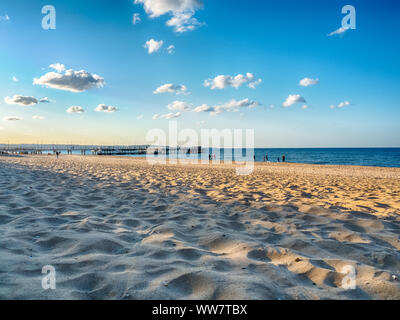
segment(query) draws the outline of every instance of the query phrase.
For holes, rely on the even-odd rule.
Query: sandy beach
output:
[[[386,168],[289,164],[257,164],[253,173],[247,176],[237,176],[233,164],[208,165],[180,164],[150,165],[146,160],[126,157],[64,156],[57,159],[53,156],[0,156],[0,299],[400,299],[400,168]],[[43,290],[42,285],[42,268],[51,264],[56,270],[56,290]],[[348,265],[356,270],[356,289],[343,289],[344,269]]]

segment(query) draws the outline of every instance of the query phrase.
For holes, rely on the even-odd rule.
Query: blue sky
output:
[[[120,1],[98,0],[76,1],[2,0],[0,7],[0,35],[2,42],[0,53],[0,143],[64,143],[131,144],[146,143],[145,136],[151,128],[168,128],[167,114],[174,115],[179,128],[255,129],[256,147],[323,147],[400,146],[399,106],[400,100],[399,21],[400,5],[393,1],[262,1],[160,0]],[[341,9],[348,3],[356,8],[356,29],[333,35],[327,35],[340,28],[343,16]],[[49,4],[56,8],[56,30],[42,30],[42,6]],[[84,70],[89,77],[97,75],[104,80],[90,83],[84,89],[76,71]],[[28,97],[41,98],[48,97],[50,102],[22,106],[20,102]],[[150,54],[144,44],[151,39],[164,42],[160,49]],[[155,89],[171,83],[170,91],[185,91],[181,94],[170,92],[154,94]],[[86,111],[82,113],[67,113],[70,106],[79,106]],[[298,82],[306,78],[318,83],[302,87]],[[99,112],[94,110],[101,104],[116,108],[98,110],[116,112]],[[53,74],[58,73],[62,83],[56,89]],[[297,103],[283,105],[290,94]],[[48,67],[57,63],[64,65],[65,70]],[[67,70],[72,70],[75,79],[66,79]],[[201,105],[209,112],[193,112]],[[134,13],[141,18],[133,25]],[[174,48],[172,54],[167,50],[172,44]]]

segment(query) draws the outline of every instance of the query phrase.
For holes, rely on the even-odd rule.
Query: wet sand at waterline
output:
[[[247,176],[236,176],[235,166],[227,164],[213,165],[176,164],[151,165],[144,159],[118,157],[74,156],[32,156],[10,157],[0,156],[0,298],[5,299],[316,299],[400,299],[400,168],[386,168],[289,164],[256,164],[254,172]],[[56,269],[56,290],[42,290],[42,268],[50,264]],[[343,288],[346,266],[355,267],[356,288],[348,291]]]

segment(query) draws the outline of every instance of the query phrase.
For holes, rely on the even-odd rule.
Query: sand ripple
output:
[[[259,165],[251,176],[236,176],[233,167],[226,165],[214,166],[174,165],[152,166],[139,159],[65,156],[56,161],[52,156],[0,158],[0,298],[19,299],[319,299],[400,299],[400,215],[400,169],[294,165]],[[57,289],[44,291],[41,286],[43,265],[53,265],[57,272]],[[347,290],[342,289],[343,267],[355,266],[357,289]]]

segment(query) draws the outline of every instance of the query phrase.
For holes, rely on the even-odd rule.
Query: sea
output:
[[[255,162],[262,162],[267,161],[272,162],[281,162],[284,155],[285,161],[289,163],[320,164],[321,165],[346,165],[365,166],[388,167],[400,167],[400,148],[256,148],[253,152],[249,152],[246,156],[246,149],[242,150],[242,155],[239,150],[231,151],[224,149],[203,149],[202,154],[172,154],[168,157],[176,157],[180,159],[201,159],[208,160],[211,153],[212,160],[249,160],[255,156]],[[158,155],[157,157],[165,157],[165,155]]]
[[[400,147],[398,148],[257,148],[246,154],[246,150],[212,149],[203,148],[202,154],[188,154],[182,153],[169,155],[170,158],[189,159],[197,159],[208,160],[210,156],[214,160],[224,160],[247,161],[253,159],[257,162],[263,162],[268,160],[270,162],[281,162],[284,155],[285,161],[289,163],[320,164],[321,165],[348,165],[365,166],[388,167],[400,167]],[[126,155],[130,157],[146,157],[146,155]],[[161,154],[159,155],[153,155],[150,157],[167,157]],[[76,150],[72,154],[80,154],[80,151]],[[62,154],[67,153],[63,151]]]

